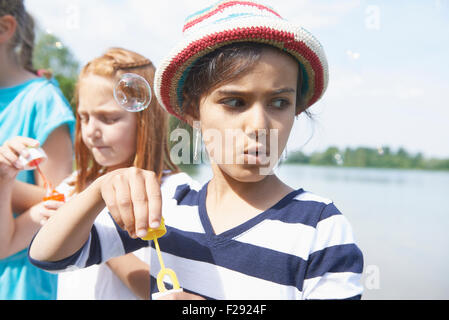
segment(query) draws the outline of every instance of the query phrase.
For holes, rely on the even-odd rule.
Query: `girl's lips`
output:
[[[244,154],[257,154],[268,155],[269,153],[269,151],[265,146],[261,145],[255,145],[257,146],[252,146],[246,149],[244,149]]]
[[[105,149],[107,149],[110,147],[102,146],[95,146],[91,148],[94,149],[101,151]]]
[[[249,153],[244,153],[243,156],[244,164],[246,164],[253,165],[251,164],[258,165],[264,165],[268,163],[269,157],[263,153],[259,154]]]

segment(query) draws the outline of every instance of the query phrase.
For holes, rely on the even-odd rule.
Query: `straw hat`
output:
[[[302,93],[306,109],[322,97],[327,87],[328,81],[328,64],[323,48],[316,38],[309,32],[297,24],[288,22],[270,7],[251,1],[235,1],[225,0],[214,4],[187,17],[183,29],[183,38],[173,50],[162,61],[156,71],[154,87],[156,95],[161,105],[167,111],[183,121],[182,102],[182,93],[184,82],[191,67],[198,59],[218,48],[236,42],[253,42],[262,43],[276,47],[294,57],[300,64],[303,75]]]

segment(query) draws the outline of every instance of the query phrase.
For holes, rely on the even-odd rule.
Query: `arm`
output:
[[[101,197],[100,188],[101,177],[83,191],[59,208],[57,212],[40,230],[35,237],[30,247],[29,254],[32,259],[43,261],[56,261],[61,260],[70,256],[77,252],[88,240],[95,219],[105,205]]]
[[[42,147],[47,155],[48,159],[41,164],[40,168],[52,186],[58,185],[61,181],[72,173],[73,165],[73,156],[72,143],[67,125],[62,125],[54,130],[48,137]],[[35,172],[35,180],[37,185],[43,186],[44,182],[36,170]]]
[[[30,247],[29,254],[31,261],[56,262],[72,256],[88,243],[94,221],[99,213],[106,206],[118,227],[111,226],[108,230],[93,231],[93,240],[89,243],[90,249],[82,254],[89,256],[99,252],[104,247],[99,248],[104,233],[111,232],[117,235],[114,239],[120,234],[119,242],[124,240],[123,228],[135,239],[140,232],[146,233],[150,223],[160,225],[162,200],[160,193],[160,187],[154,173],[136,168],[126,168],[111,172],[95,180],[91,185],[60,208],[39,231]],[[115,249],[115,245],[110,243],[104,243],[110,249],[111,255],[105,250],[101,254],[101,258],[106,261],[120,253]],[[103,262],[96,259],[86,259],[96,263]],[[137,239],[146,244],[147,242]],[[84,263],[82,267],[88,266]]]
[[[15,219],[12,216],[12,211],[10,211],[8,215],[4,207],[1,209],[3,213],[0,222],[1,226],[0,237],[0,259],[2,259],[12,255],[28,247],[34,235],[45,221],[62,205],[62,202],[54,201],[46,201],[38,204],[26,211]]]
[[[26,202],[26,193],[20,188],[17,189],[14,180],[21,167],[16,162],[21,152],[29,146],[35,145],[37,142],[31,139],[20,137],[16,137],[6,142],[0,149],[0,191],[0,229],[0,258],[4,258],[26,248],[31,240],[34,233],[38,230],[41,212],[46,210],[43,206],[33,209],[15,219],[13,215],[14,192],[19,192]]]
[[[111,259],[107,263],[108,266],[114,273],[135,295],[144,300],[148,300],[150,291],[150,274],[149,265],[131,253],[127,254],[127,255]]]
[[[12,189],[12,183],[8,183],[3,180],[2,182],[0,179],[0,189],[2,190],[0,193],[0,258],[3,258],[7,256],[8,243],[9,241],[7,239],[11,238],[11,235],[14,231],[14,219],[12,213],[11,205]]]
[[[12,195],[12,209],[14,213],[19,214],[23,213],[23,212],[42,201],[43,197],[45,197],[46,192],[44,188],[16,180],[15,179],[14,183]]]

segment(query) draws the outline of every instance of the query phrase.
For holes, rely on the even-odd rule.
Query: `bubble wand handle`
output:
[[[155,244],[156,250],[160,265],[161,265],[161,269],[165,269],[165,267],[162,257],[159,245],[157,239],[158,238],[154,238],[154,240],[153,240]]]
[[[46,197],[48,197],[50,196],[52,192],[52,188],[51,184],[50,184],[41,170],[38,164],[35,165],[37,171],[42,179],[44,183],[44,187],[46,190]]]

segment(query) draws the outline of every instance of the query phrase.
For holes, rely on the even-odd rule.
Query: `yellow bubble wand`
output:
[[[173,290],[181,290],[179,282],[175,273],[172,269],[166,268],[165,267],[157,238],[162,237],[166,233],[166,229],[163,217],[161,223],[159,227],[154,229],[149,228],[146,236],[141,238],[144,240],[153,240],[154,242],[158,258],[161,268],[157,276],[157,284],[159,292],[164,293],[168,293],[169,290],[167,290],[163,282],[164,276],[169,276],[173,284]]]

